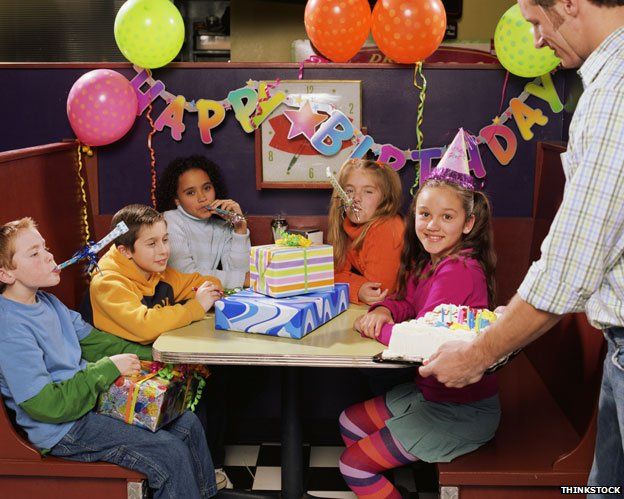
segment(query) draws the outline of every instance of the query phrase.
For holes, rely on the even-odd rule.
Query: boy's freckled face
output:
[[[145,226],[141,227],[134,245],[134,250],[131,254],[130,257],[141,270],[147,274],[165,272],[170,254],[170,248],[166,222],[160,221],[150,226]]]
[[[60,276],[59,272],[55,271],[56,264],[53,256],[46,248],[45,241],[37,230],[32,228],[27,228],[18,231],[14,241],[15,249],[13,260],[14,269],[10,270],[11,275],[15,278],[15,282],[33,290],[54,286],[60,282]]]

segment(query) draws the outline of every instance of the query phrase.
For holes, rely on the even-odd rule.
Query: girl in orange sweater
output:
[[[338,175],[338,182],[353,201],[356,209],[345,209],[339,196],[333,196],[330,206],[328,240],[333,245],[336,272],[335,282],[347,282],[350,286],[350,302],[370,305],[384,300],[388,294],[395,291],[403,244],[404,226],[402,217],[399,213],[402,191],[399,176],[392,168],[385,164],[363,159],[349,159],[341,168]]]

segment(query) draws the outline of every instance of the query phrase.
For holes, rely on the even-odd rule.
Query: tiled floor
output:
[[[226,447],[225,470],[236,489],[257,490],[281,490],[280,445],[266,443],[261,445],[235,445]],[[338,469],[338,459],[344,448],[325,446],[306,446],[304,448],[304,478],[307,492],[313,496],[340,499],[355,499],[356,497],[347,487]],[[395,484],[399,484],[413,492],[418,490],[420,499],[433,499],[438,497],[437,486],[430,466],[418,465],[396,469],[391,472],[391,478]]]

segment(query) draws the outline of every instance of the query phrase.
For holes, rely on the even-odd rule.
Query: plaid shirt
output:
[[[570,126],[568,150],[561,155],[566,181],[563,200],[550,228],[549,234],[542,243],[540,260],[533,263],[518,291],[521,297],[536,308],[556,314],[585,311],[592,325],[602,329],[614,326],[624,326],[624,26],[609,35],[588,58],[579,70],[585,90],[579,102]]]

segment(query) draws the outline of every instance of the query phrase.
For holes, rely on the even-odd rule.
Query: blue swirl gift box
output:
[[[346,310],[349,304],[349,284],[337,283],[332,290],[309,293],[304,295],[282,298],[272,298],[249,290],[245,290],[217,301],[215,305],[215,319],[216,329],[255,333],[299,339]]]

